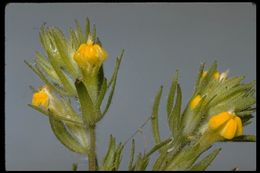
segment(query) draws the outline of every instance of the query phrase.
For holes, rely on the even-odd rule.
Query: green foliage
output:
[[[167,105],[167,113],[168,117],[169,117],[172,111],[173,107],[175,92],[177,87],[176,87],[178,83],[178,71],[176,71],[176,75],[173,80],[171,86],[168,96]]]
[[[171,113],[170,114],[168,121],[169,126],[172,132],[173,137],[176,137],[179,132],[181,128],[181,108],[182,94],[181,89],[179,84],[177,84],[177,96],[175,105]]]
[[[117,171],[119,168],[121,160],[121,154],[124,146],[120,143],[117,146],[116,141],[116,140],[111,134],[110,136],[110,140],[107,152],[104,158],[103,159],[102,165],[100,166],[100,170],[107,171]]]
[[[135,141],[133,138],[130,152],[130,157],[128,166],[128,170],[131,171],[134,169],[133,164],[135,152]]]
[[[88,146],[82,146],[82,145],[77,139],[72,136],[66,128],[63,122],[59,120],[55,120],[54,118],[50,117],[49,116],[49,121],[52,129],[54,133],[61,143],[69,149],[74,152],[75,152],[83,154],[87,152],[88,152]]]
[[[217,148],[219,149],[216,149],[211,153],[204,158],[196,164],[189,170],[193,171],[203,171],[208,167],[218,154],[221,150],[221,148]]]
[[[110,86],[112,87],[108,98],[106,106],[103,112],[102,111],[102,116],[100,117],[103,117],[105,115],[109,108],[112,101],[113,96],[115,89],[117,78],[118,72],[121,62],[124,52],[124,50],[122,50],[121,55],[116,59],[116,63],[113,75],[112,76],[112,77],[107,86],[107,89],[111,87]]]
[[[89,94],[87,89],[82,81],[78,80],[76,80],[75,84],[77,91],[81,107],[82,114],[82,118],[84,122],[87,126],[91,126],[91,125],[95,124],[95,122],[99,115],[99,113],[94,104]]]

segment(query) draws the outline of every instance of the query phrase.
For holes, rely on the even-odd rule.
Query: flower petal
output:
[[[41,91],[35,93],[33,96],[32,101],[32,105],[37,106],[42,106],[46,108],[47,108],[47,107],[49,103],[49,98],[47,92],[46,94],[43,90],[39,90]]]
[[[211,119],[209,121],[209,127],[214,130],[215,129],[219,128],[222,125],[230,119],[232,118],[232,115],[230,113],[226,112],[223,112],[221,113],[211,117]]]
[[[220,134],[221,136],[227,139],[231,139],[235,136],[237,128],[237,124],[235,120],[234,119],[230,119],[222,130]]]

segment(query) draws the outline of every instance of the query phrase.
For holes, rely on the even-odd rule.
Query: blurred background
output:
[[[110,78],[115,64],[115,57],[119,55],[121,50],[125,48],[125,54],[120,67],[116,89],[113,101],[109,111],[97,128],[97,146],[99,161],[107,150],[109,135],[113,134],[117,140],[123,142],[150,116],[154,97],[160,85],[164,86],[159,115],[159,126],[163,139],[169,136],[166,118],[166,100],[172,78],[178,68],[180,71],[180,83],[183,93],[183,108],[191,96],[200,63],[205,62],[208,68],[217,59],[219,71],[230,70],[230,76],[246,75],[245,83],[256,79],[256,6],[251,3],[137,3],[34,3],[11,3],[6,6],[5,15],[5,97],[5,118],[6,170],[71,170],[72,163],[77,162],[80,170],[86,170],[86,161],[84,157],[71,152],[61,145],[52,132],[46,117],[27,106],[31,101],[32,94],[29,85],[37,88],[43,84],[37,76],[25,65],[24,60],[32,61],[36,51],[43,52],[39,40],[39,27],[44,23],[48,26],[56,26],[62,29],[68,37],[68,27],[75,27],[74,19],[80,20],[81,26],[85,26],[85,18],[89,17],[91,24],[96,24],[98,37],[109,54],[108,60],[104,63],[105,75]],[[221,147],[223,149],[207,170],[231,170],[237,166],[240,170],[256,170],[256,143],[218,143],[212,148]],[[153,143],[150,124],[146,124],[142,135],[138,133],[135,137],[137,145],[136,149],[140,152],[151,147]],[[122,160],[121,170],[127,167],[130,145],[126,146]],[[256,134],[256,122],[254,117],[251,124],[245,128],[245,134]]]

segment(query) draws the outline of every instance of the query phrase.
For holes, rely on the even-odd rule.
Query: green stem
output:
[[[88,161],[89,171],[96,171],[97,169],[97,165],[96,160],[97,162],[96,155],[96,138],[95,129],[95,125],[94,125],[89,128],[90,136],[90,149],[88,155]]]

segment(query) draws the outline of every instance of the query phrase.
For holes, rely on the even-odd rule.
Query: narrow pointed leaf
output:
[[[36,52],[36,57],[35,61],[38,67],[41,67],[42,71],[43,71],[52,79],[56,82],[60,84],[61,84],[59,78],[51,65],[42,55],[39,54],[41,53]]]
[[[139,154],[135,164],[134,169],[136,171],[144,171],[146,168],[150,160],[149,157],[142,157],[142,155],[140,152]]]
[[[142,162],[142,155],[143,154],[139,153],[136,160],[134,167],[134,171],[140,171],[141,170]]]
[[[122,157],[121,154],[124,147],[121,143],[117,146],[117,148],[115,152],[114,168],[114,169],[116,172],[119,168]]]
[[[130,157],[128,166],[128,170],[131,171],[133,167],[134,156],[135,152],[135,140],[133,139],[132,141],[130,153]]]
[[[70,79],[63,73],[57,60],[56,61],[57,57],[58,56],[48,53],[48,56],[49,60],[53,67],[60,80],[63,85],[64,89],[69,93],[71,94],[69,95],[76,95],[75,90]]]
[[[84,39],[80,24],[78,21],[79,20],[75,20],[76,25],[76,29],[77,37],[80,43],[80,44],[84,42]]]
[[[73,49],[76,50],[78,49],[80,44],[79,40],[78,40],[76,35],[73,29],[70,28],[69,30],[70,36],[70,41]]]
[[[124,50],[122,50],[122,52],[119,58],[117,58],[115,72],[114,70],[115,75],[112,83],[112,87],[108,98],[106,106],[102,114],[102,117],[105,115],[109,108],[111,104],[115,88],[117,79],[117,76],[120,64],[123,56]],[[109,88],[109,83],[108,86]]]
[[[83,82],[77,79],[75,83],[76,89],[77,89],[78,97],[80,102],[82,114],[83,121],[89,125],[93,124],[95,119],[97,116],[97,112],[89,94],[86,87],[85,86]]]
[[[176,88],[178,80],[178,71],[176,71],[176,75],[173,80],[171,86],[168,96],[167,105],[167,109],[168,119],[171,112],[172,112],[174,99]]]
[[[182,98],[182,94],[181,89],[179,84],[177,84],[177,95],[176,102],[174,108],[171,113],[169,117],[168,124],[169,122],[169,126],[172,132],[173,137],[176,137],[176,133],[177,135],[179,131],[181,126],[181,110]]]
[[[122,58],[124,53],[124,50],[122,50],[121,55],[120,54],[119,58],[116,59],[116,63],[114,69],[113,74],[110,81],[108,83],[108,89],[117,77],[117,75],[120,64]]]
[[[58,29],[56,28],[52,30],[53,35],[55,43],[59,52],[60,56],[64,63],[66,67],[66,68],[71,75],[76,78],[77,77],[76,68],[75,70],[71,61],[68,49],[67,40],[65,38],[64,34]]]
[[[192,167],[190,170],[193,171],[203,171],[207,169],[207,168],[212,162],[221,150],[221,148],[217,148],[219,149],[215,149],[213,152],[208,155],[203,159]]]
[[[40,64],[45,67],[45,68],[49,70],[53,70],[53,68],[49,62],[42,56],[44,55],[41,55],[37,50],[35,54],[36,60],[36,64],[38,60],[39,63],[37,64]]]
[[[161,154],[157,159],[154,164],[152,169],[153,171],[157,171],[161,170],[162,165],[165,164],[165,161],[167,157],[167,152],[163,152],[165,153],[161,153]]]
[[[199,70],[195,84],[195,92],[196,92],[199,86],[201,79],[204,69],[205,63],[202,63],[200,66]]]
[[[39,107],[29,104],[28,105],[28,106],[41,113],[47,116],[49,116],[49,115],[48,111]]]
[[[242,94],[245,90],[250,89],[254,86],[256,81],[252,81],[252,82],[238,86],[233,89],[231,89],[220,95],[216,99],[215,98],[213,103],[212,101],[212,105],[216,104],[220,102],[224,102],[223,101],[228,99],[237,94],[240,93]]]
[[[102,48],[102,44],[98,36],[96,39],[96,44],[100,45]]]
[[[67,123],[69,123],[79,126],[83,126],[83,122],[79,120],[74,119],[65,117],[66,116],[57,115],[49,111],[49,112],[39,107],[29,104],[27,105],[34,109],[38,111],[47,116],[51,116],[55,119],[58,120],[62,121],[61,120]]]
[[[198,88],[198,92],[199,94],[202,90],[206,90],[205,89],[210,81],[211,81],[213,74],[216,72],[217,68],[217,64],[215,61],[210,68],[207,74],[202,80]]]
[[[99,70],[98,73],[98,81],[97,79],[98,83],[98,90],[99,92],[102,86],[103,82],[103,81],[105,77],[104,76],[103,65],[102,65]]]
[[[236,112],[236,116],[237,115],[241,117],[252,114],[253,113],[256,111],[256,108],[251,108],[249,109],[239,111],[241,112]]]
[[[57,92],[62,95],[70,95],[65,91],[64,91],[61,89],[52,84],[44,75],[37,66],[35,67],[30,64],[26,61],[24,61],[29,68],[32,69],[33,72],[38,75],[41,80],[52,89],[53,89]]]
[[[145,157],[150,157],[153,153],[157,151],[169,143],[172,139],[170,138],[167,139],[158,144],[153,147],[152,148],[148,153],[147,151],[147,155],[146,153]]]
[[[141,169],[141,171],[145,171],[149,163],[150,159],[149,157],[145,158],[144,158],[142,162]]]
[[[256,136],[254,135],[244,135],[236,137],[231,140],[226,140],[223,142],[256,142]]]
[[[101,105],[107,90],[107,81],[108,80],[104,79],[100,89],[96,105],[97,108],[100,108]]]
[[[94,40],[95,43],[96,39],[96,27],[94,23],[93,27],[92,36],[93,41]]]
[[[152,113],[152,121],[151,119],[152,123],[152,130],[155,143],[155,144],[159,144],[160,142],[160,137],[158,123],[158,112],[160,101],[160,100],[162,93],[163,88],[161,85],[160,89],[157,94],[154,100],[153,108]]]
[[[90,23],[88,18],[86,18],[86,22],[85,31],[85,39],[87,42],[88,38],[90,31]]]
[[[108,148],[105,156],[103,159],[103,165],[106,161],[107,162],[109,156],[112,151],[113,146],[115,142],[114,140],[115,140],[112,135],[110,135]]]
[[[113,162],[115,158],[116,143],[115,139],[111,134],[110,136],[110,142],[106,155],[103,160],[103,164],[101,168],[101,170],[108,171],[113,169]]]
[[[86,154],[87,152],[87,147],[82,146],[67,130],[63,123],[60,121],[53,118],[49,116],[49,121],[52,129],[57,138],[62,144],[72,151],[75,152],[83,154]]]
[[[210,92],[209,97],[211,97],[215,95],[219,96],[218,97],[226,94],[230,91],[234,89],[233,88],[239,85],[241,81],[246,77],[242,76],[239,76],[241,77],[236,77],[230,78],[221,83],[221,85],[219,85],[214,89]]]

